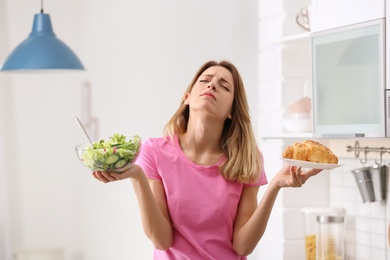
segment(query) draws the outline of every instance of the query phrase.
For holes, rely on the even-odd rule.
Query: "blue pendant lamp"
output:
[[[53,31],[49,14],[43,13],[43,5],[40,13],[35,15],[32,30],[27,39],[18,45],[9,55],[3,65],[1,71],[21,71],[62,70],[85,70],[84,66],[73,51],[64,43],[56,37]]]

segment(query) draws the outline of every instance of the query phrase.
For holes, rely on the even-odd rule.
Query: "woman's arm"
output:
[[[130,178],[132,182],[133,187],[138,203],[144,231],[147,236],[151,241],[156,249],[165,250],[171,246],[173,241],[172,227],[167,206],[164,188],[161,181],[153,180],[148,180],[141,167],[137,165],[133,165],[129,170],[121,174],[102,172],[94,172],[94,177],[103,182],[108,182]]]
[[[258,187],[247,187],[243,189],[234,226],[233,245],[234,250],[240,255],[249,255],[254,249],[264,233],[275,201],[279,192],[282,187],[300,187],[305,183],[307,179],[319,173],[321,170],[312,169],[306,172],[301,172],[301,167],[285,166],[281,170],[270,183],[263,197],[257,206],[257,199]]]
[[[260,187],[245,187],[242,193],[234,226],[233,241],[233,249],[240,255],[249,255],[255,248],[258,242],[264,234],[273,205],[279,191],[279,188],[270,186],[274,186],[274,182],[272,180],[259,205],[257,205],[257,194]]]

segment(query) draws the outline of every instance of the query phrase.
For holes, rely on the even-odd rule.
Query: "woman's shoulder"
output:
[[[142,143],[141,148],[141,152],[140,157],[144,156],[157,159],[158,158],[164,157],[165,159],[172,156],[177,153],[177,146],[174,138],[172,141],[172,139],[165,137],[150,137],[145,139]]]
[[[176,137],[162,136],[164,137],[149,137],[145,139],[142,143],[143,146],[150,146],[155,148],[159,147],[159,148],[163,147],[170,146],[174,145]]]

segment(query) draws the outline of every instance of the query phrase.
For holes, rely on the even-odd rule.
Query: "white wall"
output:
[[[9,220],[10,244],[8,248],[12,251],[19,247],[65,247],[67,259],[105,260],[110,259],[151,259],[153,247],[143,234],[135,198],[129,181],[105,185],[95,181],[76,159],[73,147],[86,140],[73,119],[82,114],[83,100],[80,93],[82,84],[89,81],[92,86],[93,101],[92,112],[99,122],[99,137],[106,137],[116,132],[127,134],[139,134],[144,138],[161,135],[163,126],[176,109],[184,91],[198,67],[209,59],[227,59],[236,64],[241,72],[245,83],[252,113],[256,112],[257,82],[257,1],[218,0],[214,1],[199,0],[185,1],[176,0],[160,1],[94,1],[90,0],[68,1],[53,0],[44,2],[44,11],[50,14],[55,34],[77,52],[88,71],[80,74],[20,75],[0,74],[1,102],[0,119],[5,121],[0,126],[1,139],[0,161],[7,162],[0,170],[1,183],[8,188],[6,200],[0,202],[8,207],[0,213],[0,222],[5,214]],[[27,36],[31,29],[34,14],[39,12],[40,1],[0,0],[0,62],[4,61],[8,53]]]
[[[8,89],[3,86],[7,83],[4,78],[0,78],[0,121],[0,179],[2,180],[0,183],[0,259],[6,259],[10,258],[11,254],[9,250],[10,237],[9,230],[8,197],[8,190],[6,168],[5,162],[6,162],[6,135],[8,130],[5,117],[7,116],[3,113],[7,108],[7,97]],[[0,37],[5,43],[6,37],[6,20],[4,15],[0,15]],[[5,6],[4,2],[0,1],[0,10],[4,10]],[[0,55],[6,52],[0,47]]]

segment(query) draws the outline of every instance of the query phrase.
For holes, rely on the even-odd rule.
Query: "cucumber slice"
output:
[[[119,161],[120,158],[118,154],[111,154],[105,161],[106,164],[110,165],[115,163]]]
[[[98,171],[105,171],[110,167],[107,165],[103,162],[95,161],[94,165],[93,169],[94,168]]]
[[[116,162],[114,167],[116,168],[120,168],[124,167],[127,163],[128,161],[124,159],[119,160],[118,162]]]

